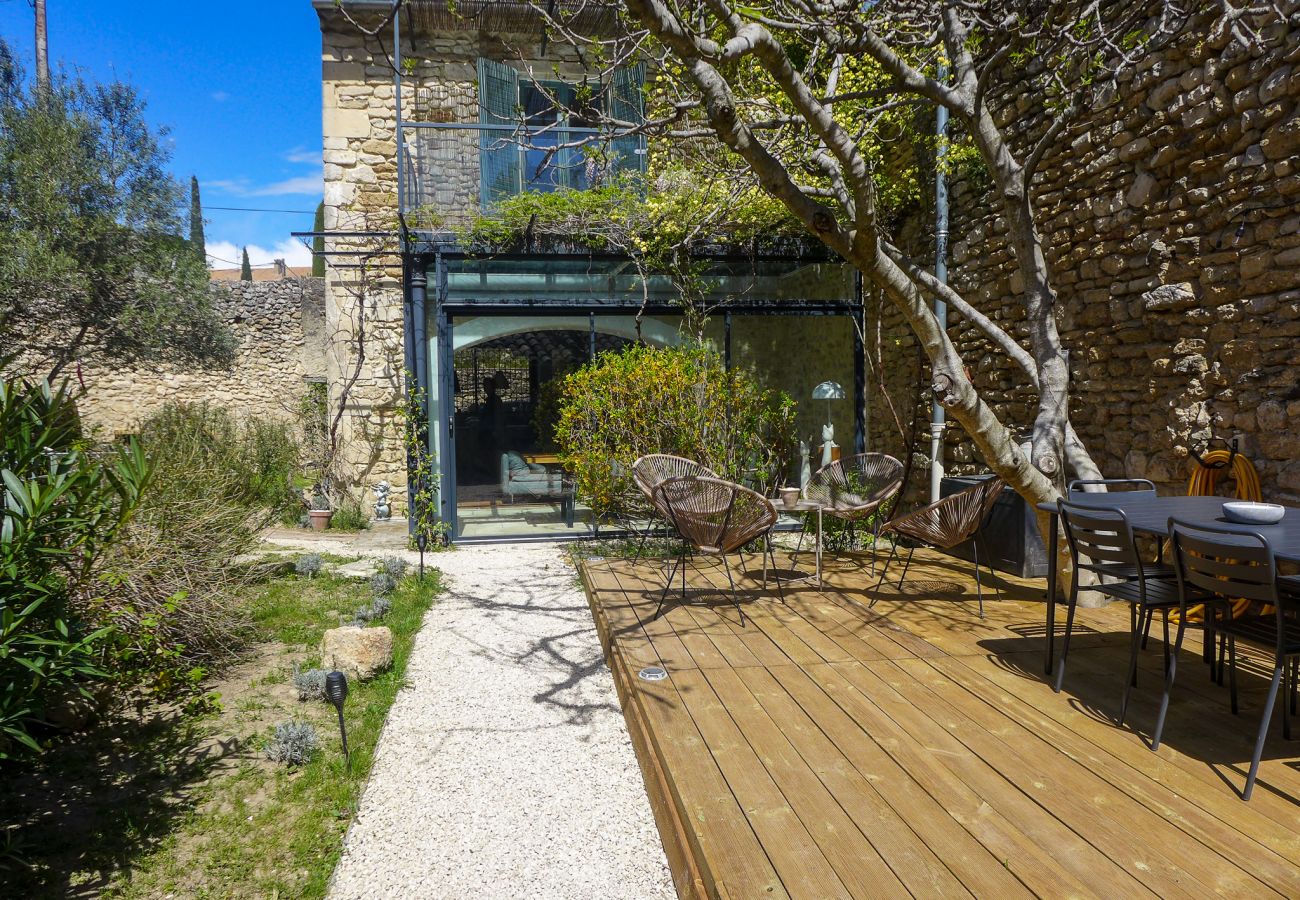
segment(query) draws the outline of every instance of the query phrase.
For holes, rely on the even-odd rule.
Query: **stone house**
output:
[[[415,0],[389,22],[373,3],[315,0],[322,30],[327,325],[332,339],[327,361],[332,404],[344,412],[339,433],[348,476],[361,487],[387,480],[404,500],[409,449],[401,411],[408,409],[431,453],[436,510],[454,539],[574,535],[592,528],[557,465],[545,415],[548,386],[596,353],[638,339],[637,311],[645,304],[638,337],[655,345],[681,341],[682,311],[668,279],[639,279],[628,257],[569,246],[528,246],[484,256],[462,246],[457,231],[515,193],[586,187],[619,172],[644,168],[645,150],[638,139],[602,140],[577,101],[579,86],[590,88],[588,102],[624,119],[640,114],[644,69],[637,65],[619,69],[603,84],[591,86],[571,47],[549,41],[527,4]],[[855,275],[822,253],[722,250],[708,258],[704,276],[714,310],[704,335],[732,364],[751,366],[803,404],[798,429],[813,443],[828,415],[846,452],[862,444],[862,346],[853,320],[861,306]],[[843,386],[846,400],[813,404],[812,388],[827,380]],[[592,141],[598,155],[561,147],[580,135]],[[616,26],[608,9],[593,12],[595,27]],[[417,404],[402,401],[413,390]]]

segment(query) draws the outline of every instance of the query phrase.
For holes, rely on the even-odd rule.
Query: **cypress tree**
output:
[[[253,281],[252,269],[246,246],[243,249],[242,258],[240,280],[245,281]]]
[[[190,189],[190,242],[198,256],[206,264],[206,252],[199,184],[196,177],[192,175]]]
[[[314,234],[312,244],[313,250],[312,273],[313,277],[325,277],[325,262],[323,253],[325,244],[323,235],[324,227],[324,205],[322,200],[317,208],[313,225]]]

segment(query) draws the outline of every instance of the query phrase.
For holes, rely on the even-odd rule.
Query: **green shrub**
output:
[[[726,479],[742,483],[766,493],[785,479],[794,454],[794,401],[785,395],[762,387],[750,370],[726,368],[720,355],[706,348],[691,346],[660,349],[638,344],[623,351],[605,353],[565,379],[556,438],[563,466],[576,477],[579,493],[600,518],[622,517],[636,497],[631,480],[631,465],[641,454],[664,453],[682,456],[706,465]]]
[[[0,380],[0,476],[3,486],[0,526],[0,758],[8,757],[15,743],[40,750],[31,732],[47,700],[73,689],[84,691],[83,682],[106,675],[99,662],[102,647],[112,630],[99,626],[72,602],[75,595],[96,592],[95,566],[120,536],[138,505],[150,475],[148,463],[136,442],[97,457],[82,438],[76,412],[64,385],[54,389],[44,382]]]
[[[293,501],[289,487],[297,462],[297,449],[283,424],[255,419],[236,420],[224,410],[207,405],[169,404],[139,425],[139,438],[155,471],[150,486],[122,539],[105,558],[101,578],[110,587],[105,596],[83,600],[88,614],[115,627],[113,648],[106,661],[124,686],[135,687],[156,698],[170,698],[196,691],[208,667],[229,658],[245,641],[250,623],[237,598],[243,587],[259,576],[256,568],[238,561],[256,547],[261,530],[275,521],[284,505]]]
[[[330,521],[330,529],[349,531],[359,531],[367,529],[370,524],[370,519],[359,501],[350,496],[346,496],[339,503],[335,509]]]
[[[268,759],[293,767],[301,766],[310,761],[319,748],[319,742],[314,726],[305,722],[287,722],[277,725],[265,751]]]

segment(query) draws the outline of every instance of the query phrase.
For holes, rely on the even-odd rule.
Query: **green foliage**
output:
[[[762,387],[751,372],[741,369],[727,370],[720,355],[705,348],[692,346],[661,349],[638,344],[620,352],[608,352],[566,378],[556,437],[564,467],[576,477],[579,493],[601,518],[623,516],[634,493],[630,470],[635,459],[648,453],[666,453],[686,457],[707,465],[724,478],[746,484],[765,492],[781,481],[793,455],[794,401],[785,395]]]
[[[297,449],[283,424],[251,418],[236,420],[224,410],[206,405],[170,404],[140,424],[139,437],[153,468],[153,478],[128,528],[101,565],[102,596],[80,600],[86,615],[114,627],[114,640],[104,662],[120,684],[156,698],[194,697],[209,666],[230,657],[247,639],[249,624],[235,597],[260,575],[255,568],[237,562],[257,545],[259,531],[274,521],[284,506],[301,502],[288,488],[297,464]]]
[[[449,525],[440,518],[439,488],[440,476],[428,437],[427,393],[417,386],[414,375],[408,372],[406,376],[407,390],[398,404],[398,412],[403,422],[403,436],[408,462],[408,501],[414,523],[412,542],[421,534],[427,539],[427,547],[434,548],[444,545]]]
[[[242,251],[241,265],[240,270],[240,281],[253,281],[252,271],[249,257],[246,245]]]
[[[324,204],[322,200],[317,206],[313,223],[314,234],[312,240],[313,257],[311,276],[323,278],[325,274],[325,259],[324,252],[325,248],[324,229]]]
[[[104,674],[98,655],[112,629],[94,626],[71,602],[76,593],[95,590],[93,570],[129,521],[150,478],[150,466],[135,441],[100,458],[90,451],[82,437],[75,409],[64,385],[53,389],[47,383],[0,379],[0,478],[3,482],[3,518],[0,522],[0,759],[10,756],[16,742],[29,750],[40,750],[30,730],[41,716],[43,702]]]
[[[298,693],[298,700],[303,701],[320,701],[325,699],[326,675],[325,670],[318,668],[312,668],[305,671],[295,669],[292,678],[292,682]]]
[[[314,726],[305,722],[285,722],[277,725],[265,751],[267,758],[272,761],[295,767],[306,765],[319,750],[319,740]]]
[[[236,343],[212,304],[206,266],[182,234],[183,187],[167,172],[169,157],[163,132],[151,129],[144,119],[144,102],[125,83],[91,84],[78,77],[57,74],[45,92],[28,91],[4,41],[0,38],[0,248],[0,348],[26,347],[25,371],[57,372],[76,358],[91,353],[104,360],[127,362],[150,359],[226,364],[232,360]]]
[[[190,186],[190,207],[189,238],[191,246],[198,257],[206,267],[206,247],[199,184],[196,176],[192,176]]]
[[[311,578],[320,573],[323,567],[323,559],[320,553],[309,553],[298,557],[295,563],[295,573],[302,577]]]
[[[351,531],[360,531],[368,529],[370,525],[370,519],[359,500],[347,494],[335,505],[333,515],[330,521],[330,528],[334,530]]]

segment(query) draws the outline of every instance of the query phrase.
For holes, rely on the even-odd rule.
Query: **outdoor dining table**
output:
[[[1222,507],[1226,498],[1215,496],[1154,496],[1148,492],[1126,492],[1073,493],[1067,501],[1081,505],[1123,511],[1134,532],[1162,537],[1168,535],[1168,520],[1172,517],[1195,524],[1209,525],[1258,534],[1265,538],[1276,557],[1281,560],[1300,563],[1300,509],[1289,508],[1279,523],[1268,525],[1248,525],[1229,522],[1223,515]],[[1045,673],[1052,674],[1055,637],[1054,629],[1057,592],[1057,568],[1053,554],[1049,552],[1046,623]],[[1059,516],[1054,501],[1037,504],[1037,509],[1050,513],[1049,549],[1058,547]]]

